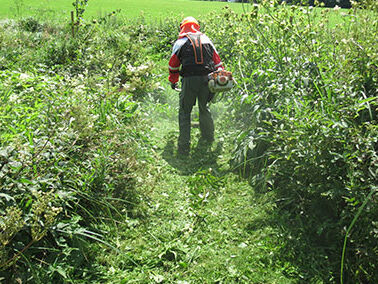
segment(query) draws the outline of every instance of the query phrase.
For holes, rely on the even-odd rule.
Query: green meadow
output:
[[[185,16],[194,15],[201,16],[213,11],[218,11],[224,7],[229,6],[234,10],[240,12],[243,8],[240,3],[210,2],[210,1],[174,0],[140,0],[136,1],[132,0],[91,0],[86,11],[85,17],[95,17],[103,15],[121,8],[121,15],[130,18],[136,17],[143,14],[146,18],[156,18],[161,19],[173,14]],[[47,15],[51,17],[63,18],[68,17],[70,12],[73,8],[72,1],[68,0],[57,1],[45,0],[40,1],[36,0],[23,1],[17,0],[0,0],[1,9],[0,12],[0,18],[20,16],[27,16],[39,14],[42,15]]]
[[[128,0],[90,0],[83,17],[90,20],[95,18],[102,17],[119,10],[118,17],[128,19],[134,19],[142,17],[148,22],[158,20],[160,21],[170,17],[174,17],[181,18],[189,16],[194,16],[200,19],[213,12],[220,13],[224,7],[228,7],[236,13],[250,12],[254,9],[248,4],[227,2],[211,1],[185,0],[142,0],[138,1]],[[29,17],[31,16],[47,20],[70,21],[70,13],[74,8],[70,0],[59,1],[45,0],[40,1],[36,0],[31,0],[27,1],[21,0],[0,0],[0,4],[2,8],[0,11],[0,19],[11,18]],[[342,23],[345,17],[336,11],[329,9],[328,18],[330,26],[334,26],[337,24]],[[317,24],[323,20],[320,14],[323,9],[315,8],[313,13],[319,15],[313,19]],[[264,7],[260,10],[264,11]]]

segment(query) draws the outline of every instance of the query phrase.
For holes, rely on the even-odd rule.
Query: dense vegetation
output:
[[[221,44],[219,48],[235,63],[234,72],[238,74],[240,88],[235,95],[240,99],[234,101],[235,115],[240,122],[239,128],[244,130],[240,132],[234,154],[233,165],[242,175],[248,177],[256,189],[261,191],[274,190],[279,198],[275,220],[282,228],[284,237],[292,240],[286,254],[300,262],[310,262],[310,252],[306,255],[298,255],[299,247],[315,245],[317,258],[334,272],[340,264],[339,256],[344,237],[348,235],[346,265],[348,272],[347,279],[352,282],[375,282],[372,277],[376,269],[374,260],[377,256],[376,237],[377,201],[371,196],[377,192],[377,92],[378,86],[377,47],[374,43],[378,28],[376,6],[372,7],[374,12],[367,13],[357,8],[341,13],[342,22],[334,27],[329,26],[327,14],[331,11],[324,8],[319,19],[309,9],[292,7],[285,9],[266,6],[266,13],[261,14],[260,9],[255,6],[246,17],[229,12],[224,15],[229,19],[215,35]],[[362,206],[364,209],[351,234],[348,227],[359,213]],[[236,33],[230,38],[224,34],[230,29]]]
[[[170,123],[157,126],[155,114],[169,121],[175,116],[175,109],[169,106],[171,94],[166,89],[167,59],[176,36],[179,17],[151,24],[142,17],[125,22],[114,12],[91,21],[79,20],[75,26],[31,17],[3,21],[0,26],[0,186],[0,254],[0,280],[41,283],[52,282],[170,282],[316,282],[377,283],[377,209],[378,139],[377,117],[378,61],[376,40],[378,31],[377,6],[373,2],[368,11],[355,7],[347,11],[318,10],[309,8],[263,4],[248,6],[242,15],[227,8],[202,20],[203,29],[214,41],[227,68],[234,72],[238,85],[223,101],[226,115],[219,121],[218,140],[224,141],[223,151],[217,146],[212,153],[192,149],[192,162],[183,164],[176,158],[173,144],[177,136],[177,126]],[[329,23],[335,12],[341,19],[337,25]],[[240,259],[233,254],[241,251]],[[226,259],[222,252],[231,253]]]
[[[134,193],[136,182],[132,174],[138,167],[135,153],[142,150],[138,146],[144,139],[138,124],[138,104],[135,100],[152,88],[150,65],[147,59],[138,57],[141,50],[138,30],[133,30],[126,34],[119,27],[113,31],[108,17],[100,19],[101,24],[82,27],[75,38],[71,38],[71,29],[66,26],[55,26],[39,22],[32,18],[6,22],[1,27],[1,96],[2,102],[0,110],[1,144],[0,159],[1,177],[1,266],[9,269],[3,274],[26,281],[30,276],[54,278],[57,271],[62,276],[68,275],[73,267],[77,276],[95,273],[86,265],[82,270],[76,268],[87,262],[87,248],[78,253],[79,248],[86,248],[86,238],[103,241],[104,226],[109,219],[115,222],[128,216],[137,215],[138,195]],[[52,264],[42,275],[36,274],[30,262]]]

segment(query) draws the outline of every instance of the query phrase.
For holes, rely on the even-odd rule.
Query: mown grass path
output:
[[[155,103],[146,107],[144,111],[151,119],[150,143],[149,154],[145,157],[143,173],[139,178],[139,183],[146,195],[148,202],[146,215],[130,223],[130,229],[118,236],[118,246],[125,253],[124,265],[120,265],[119,257],[103,256],[115,268],[114,277],[126,283],[285,283],[292,282],[282,274],[285,267],[277,260],[280,248],[280,243],[275,229],[270,225],[269,212],[274,209],[271,193],[257,194],[248,184],[229,171],[228,161],[232,141],[227,141],[227,134],[220,130],[222,123],[221,107],[215,106],[215,113],[217,128],[217,138],[211,148],[206,149],[197,147],[199,132],[195,127],[192,131],[192,149],[190,158],[186,160],[176,157],[176,144],[178,129],[176,116],[177,94],[173,93],[169,95],[171,101],[165,105]]]

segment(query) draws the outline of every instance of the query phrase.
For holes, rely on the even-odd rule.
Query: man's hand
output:
[[[177,83],[171,83],[171,87],[173,90],[177,89],[178,85]]]

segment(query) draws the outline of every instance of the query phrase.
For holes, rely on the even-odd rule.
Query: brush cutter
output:
[[[231,72],[223,70],[218,70],[208,74],[208,85],[209,89],[212,94],[212,96],[209,101],[209,103],[215,103],[220,100],[219,99],[218,97],[220,93],[223,93],[228,91],[231,90],[236,82],[233,77]]]
[[[225,92],[231,90],[233,87],[235,82],[231,72],[223,70],[218,70],[208,74],[208,84],[210,92],[214,93]]]
[[[218,70],[208,74],[208,86],[211,93],[213,94],[209,102],[215,103],[217,95],[222,92],[226,92],[232,89],[235,83],[235,81],[233,77],[231,72],[223,70]],[[177,92],[181,92],[181,89],[177,87],[173,89]]]

